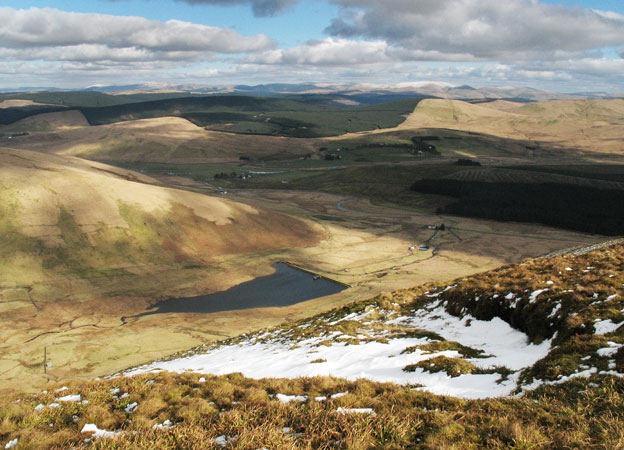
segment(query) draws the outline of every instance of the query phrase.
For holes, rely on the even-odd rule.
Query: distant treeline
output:
[[[543,183],[498,183],[441,179],[424,179],[414,183],[411,189],[417,192],[450,196],[460,200],[439,209],[439,213],[444,213],[502,221],[513,221],[537,223],[584,232],[606,235],[624,235],[624,190],[597,189],[567,184]]]

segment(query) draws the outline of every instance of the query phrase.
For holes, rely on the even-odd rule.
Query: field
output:
[[[67,112],[34,116],[4,128],[0,132],[7,136],[26,132],[28,135],[13,136],[11,140],[1,138],[4,144],[15,148],[80,157],[92,160],[153,163],[233,163],[240,162],[240,156],[251,154],[256,159],[272,159],[301,157],[313,151],[314,141],[302,142],[298,139],[267,136],[255,136],[251,138],[241,135],[205,130],[183,119],[171,117],[124,122],[96,127],[89,126],[83,115],[78,111]]]

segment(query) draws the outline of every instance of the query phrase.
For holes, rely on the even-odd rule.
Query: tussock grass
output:
[[[465,357],[474,358],[482,358],[487,357],[482,350],[474,349],[463,345],[457,342],[449,341],[437,341],[426,344],[407,348],[401,353],[411,353],[418,349],[429,353],[433,353],[445,351],[456,351]]]
[[[66,384],[67,391],[53,392],[62,385],[52,386],[47,393],[17,398],[5,398],[0,403],[0,445],[18,437],[18,449],[58,449],[62,448],[91,449],[222,449],[214,440],[220,436],[231,438],[227,447],[235,449],[400,449],[553,449],[576,448],[617,449],[624,443],[624,422],[620,419],[624,411],[624,379],[613,377],[601,377],[590,380],[574,380],[562,385],[544,387],[521,398],[466,401],[427,393],[412,388],[363,380],[355,382],[323,377],[289,380],[270,379],[252,380],[236,375],[202,378],[195,374],[161,374]],[[90,434],[79,432],[86,423],[94,423],[101,429],[120,431],[115,438],[86,441]],[[57,408],[34,409],[37,404],[48,405],[66,393],[79,394],[89,403],[63,403]],[[306,402],[281,403],[274,397],[277,393],[309,396]],[[337,408],[371,408],[375,414],[338,413]],[[136,410],[130,414],[123,409],[128,402],[138,402]],[[327,397],[339,392],[348,393],[335,399],[315,400],[320,395]],[[169,419],[174,427],[168,429],[153,429]]]

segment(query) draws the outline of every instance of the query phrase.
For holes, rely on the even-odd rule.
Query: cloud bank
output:
[[[316,81],[410,82],[426,79],[462,84],[529,84],[559,90],[602,90],[621,91],[624,84],[624,15],[592,9],[549,5],[538,0],[296,0],[174,0],[197,5],[248,4],[256,16],[287,14],[298,1],[324,1],[339,6],[339,15],[324,29],[328,37],[285,48],[266,34],[247,36],[230,29],[175,20],[157,21],[143,18],[68,12],[47,8],[17,9],[0,6],[0,81],[15,80],[20,73],[54,82],[108,82],[115,85],[120,77],[138,82],[147,80],[216,83],[244,82],[249,83]]]
[[[108,15],[66,12],[50,8],[21,10],[3,7],[0,11],[3,22],[0,28],[0,51],[17,59],[29,59],[95,61],[99,60],[128,61],[184,60],[202,55],[217,53],[229,54],[253,52],[271,49],[276,43],[264,34],[246,37],[232,30],[172,20],[166,22],[154,21],[139,17],[124,17]]]

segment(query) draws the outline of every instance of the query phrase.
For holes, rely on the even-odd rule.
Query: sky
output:
[[[317,82],[345,84],[358,83],[387,86],[432,82],[478,86],[525,86],[559,92],[624,92],[624,2],[620,0],[46,0],[0,0],[0,88],[9,89],[29,86],[66,88],[143,83],[216,85]]]

